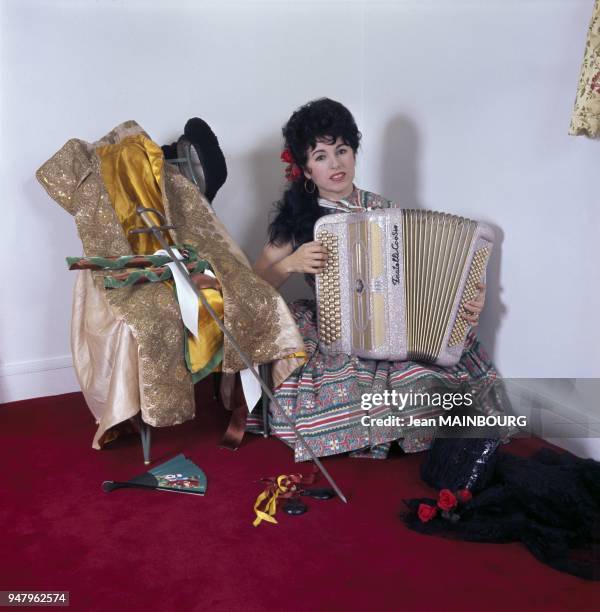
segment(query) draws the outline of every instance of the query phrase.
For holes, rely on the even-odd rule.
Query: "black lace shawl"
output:
[[[421,533],[471,541],[488,542],[506,542],[521,541],[537,559],[558,570],[590,580],[600,580],[600,463],[590,459],[580,459],[568,453],[559,453],[545,447],[528,459],[504,452],[497,452],[494,461],[488,461],[487,482],[468,503],[458,508],[459,519],[453,522],[439,514],[432,520],[423,523],[418,516],[419,503],[435,504],[435,500],[422,498],[405,501],[408,511],[403,514],[403,519],[410,528]],[[430,452],[428,474],[439,474],[439,466],[446,466],[451,453],[455,453],[459,446],[472,446],[476,440],[437,440]],[[463,453],[466,460],[473,462],[473,456]]]

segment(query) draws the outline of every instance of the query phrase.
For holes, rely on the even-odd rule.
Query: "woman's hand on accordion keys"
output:
[[[287,258],[286,262],[291,272],[318,274],[322,272],[326,264],[328,254],[327,250],[320,241],[312,241],[303,244]]]
[[[479,321],[479,317],[484,306],[485,300],[485,292],[486,286],[482,283],[478,283],[477,287],[479,291],[478,295],[472,300],[465,303],[464,308],[463,319],[470,323],[472,326],[476,326]]]

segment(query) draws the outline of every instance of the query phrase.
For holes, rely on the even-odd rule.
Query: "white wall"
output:
[[[230,179],[214,201],[220,217],[252,258],[258,253],[265,235],[268,211],[283,187],[280,128],[293,109],[309,99],[326,95],[343,101],[353,110],[364,136],[357,182],[410,206],[426,207],[483,219],[496,227],[501,238],[489,270],[487,306],[479,332],[504,377],[600,378],[600,291],[598,285],[600,209],[597,203],[596,169],[600,152],[598,142],[566,136],[593,0],[496,0],[314,1],[180,2],[128,0],[2,0],[1,6],[1,179],[5,237],[0,359],[0,390],[4,401],[77,389],[69,364],[70,297],[74,274],[67,271],[63,257],[82,252],[72,218],[47,197],[34,178],[34,171],[71,136],[93,142],[123,120],[135,118],[160,145],[177,138],[189,116],[206,118],[219,137],[228,162]],[[303,291],[300,283],[285,291],[290,298]],[[37,256],[41,264],[25,263]]]
[[[482,320],[482,338],[494,353],[499,368],[506,377],[573,377],[600,376],[600,294],[598,280],[600,209],[593,185],[600,152],[598,143],[566,135],[593,1],[481,1],[416,3],[372,4],[366,14],[365,131],[373,141],[368,150],[368,176],[373,185],[411,205],[462,213],[492,223],[503,238],[491,264],[487,307]],[[404,161],[398,173],[398,157]]]

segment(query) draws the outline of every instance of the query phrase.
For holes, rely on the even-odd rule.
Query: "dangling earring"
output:
[[[316,189],[316,185],[315,184],[312,180],[308,179],[305,179],[304,186],[306,192],[310,194],[312,194],[314,193]],[[309,190],[308,185],[308,184],[312,184],[312,190]]]

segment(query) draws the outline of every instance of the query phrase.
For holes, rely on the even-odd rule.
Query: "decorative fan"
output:
[[[125,482],[111,481],[104,481],[101,486],[106,493],[119,488],[148,488],[157,490],[198,495],[204,495],[207,487],[207,479],[204,471],[182,454],[180,454],[170,460],[161,464],[150,470]]]

